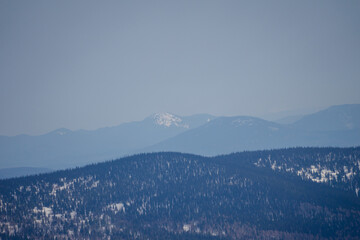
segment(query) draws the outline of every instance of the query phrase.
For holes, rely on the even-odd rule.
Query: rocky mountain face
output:
[[[112,161],[70,170],[65,170],[52,173],[0,181],[0,236],[6,239],[185,239],[360,239],[360,199],[358,195],[359,179],[360,148],[293,148],[287,149],[236,153],[211,158],[179,153],[157,153],[136,155]]]

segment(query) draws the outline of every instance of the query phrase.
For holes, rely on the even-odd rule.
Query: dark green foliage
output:
[[[344,167],[359,171],[360,148],[295,148],[289,149],[238,153],[210,158],[187,154],[175,153],[163,153],[141,154],[113,161],[91,165],[85,167],[28,177],[0,181],[0,231],[6,236],[35,239],[67,238],[74,239],[102,239],[108,236],[114,239],[285,239],[358,238],[360,234],[360,200],[355,193],[360,174],[346,175],[349,171],[340,172]],[[297,169],[305,169],[319,163],[323,169],[337,170],[340,181],[325,182],[321,184],[297,174]]]

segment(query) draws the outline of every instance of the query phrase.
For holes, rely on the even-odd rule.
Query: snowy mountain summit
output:
[[[169,127],[174,126],[184,128],[189,128],[189,125],[183,122],[183,120],[179,117],[169,113],[157,113],[153,115],[153,117],[155,124],[162,126]]]
[[[60,128],[58,129],[57,129],[49,133],[49,134],[54,135],[58,135],[62,136],[68,134],[72,132],[71,130],[64,128]]]

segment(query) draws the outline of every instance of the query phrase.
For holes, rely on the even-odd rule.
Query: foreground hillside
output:
[[[314,239],[360,239],[360,199],[357,195],[359,186],[360,148],[295,148],[279,150],[246,152],[209,158],[194,155],[175,153],[163,153],[141,154],[113,161],[80,168],[35,176],[0,181],[0,234],[6,239],[11,237],[18,239],[104,239],[108,237],[112,239]]]

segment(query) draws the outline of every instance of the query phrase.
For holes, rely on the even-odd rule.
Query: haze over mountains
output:
[[[85,165],[90,163],[103,162],[83,167],[24,177],[0,180],[0,238],[11,239],[48,239],[53,238],[72,239],[103,238],[131,239],[359,239],[360,215],[360,105],[343,105],[333,107],[305,116],[291,124],[281,124],[250,116],[216,117],[206,114],[183,117],[168,113],[155,114],[139,122],[133,122],[93,131],[73,131],[61,129],[39,136],[1,137],[1,154],[17,157],[17,162],[1,161],[9,167],[12,163],[56,169]],[[35,168],[19,167],[3,170],[4,178],[37,173]],[[107,159],[138,152],[143,153],[110,161],[102,162]],[[167,151],[189,152],[176,153]],[[208,156],[188,154],[195,153]],[[263,149],[284,148],[275,150]]]
[[[180,118],[174,115],[167,113],[162,114],[155,114],[139,122],[135,122],[125,123],[118,126],[98,129],[99,130],[89,131],[82,130],[76,131],[71,131],[67,129],[58,129],[47,134],[38,136],[21,135],[13,137],[0,136],[0,150],[1,168],[8,167],[45,167],[54,169],[79,166],[94,162],[106,160],[133,153],[140,149],[154,144],[201,125],[215,117],[204,114]]]
[[[149,151],[160,151],[164,149],[172,151],[185,152],[210,156],[246,150],[271,149],[278,148],[302,146],[334,146],[343,147],[360,145],[360,105],[343,105],[341,106],[334,106],[316,113],[305,116],[292,124],[282,124],[268,121],[257,118],[244,116],[234,117],[220,117],[200,127],[185,132],[145,150]]]
[[[59,129],[44,135],[36,136],[21,135],[13,137],[0,136],[0,168],[32,167],[58,169],[85,165],[91,163],[114,159],[126,155],[143,152],[168,151],[174,151],[198,154],[209,156],[241,151],[303,146],[328,146],[347,147],[360,145],[360,104],[334,106],[303,117],[299,120],[291,124],[281,124],[249,116],[227,117],[216,117],[206,114],[202,114],[185,117],[177,116],[169,113],[155,114],[141,121],[125,123],[115,127],[103,128],[92,131]]]

